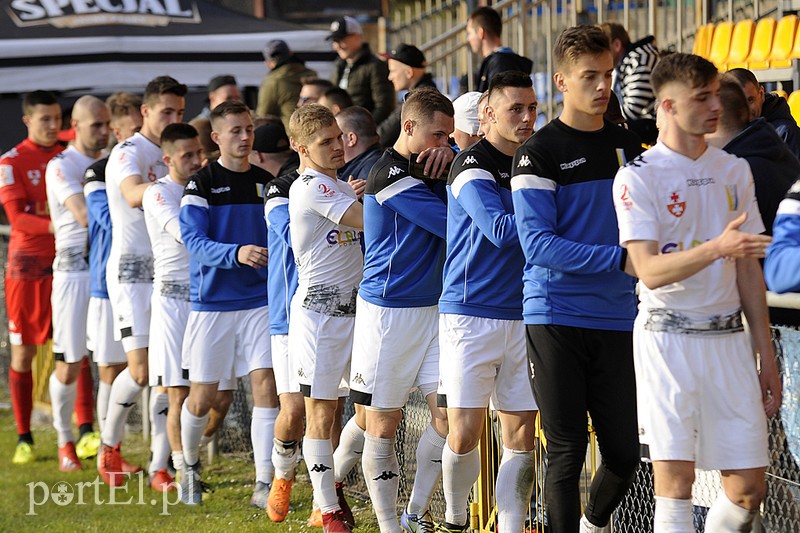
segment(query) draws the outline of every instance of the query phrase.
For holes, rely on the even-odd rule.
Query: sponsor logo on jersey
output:
[[[326,242],[330,245],[345,245],[357,244],[360,240],[361,236],[360,232],[353,230],[347,230],[343,231],[337,230],[331,230],[326,237]]]
[[[271,186],[270,186],[267,192],[267,195],[270,196],[275,195],[273,194],[278,194],[280,191],[278,187],[274,185],[273,185]]]
[[[196,182],[192,181],[190,181],[186,186],[185,190],[198,190],[198,188]]]
[[[75,28],[116,24],[153,27],[166,26],[171,22],[192,23],[200,23],[201,19],[197,6],[193,0],[77,0],[13,0],[8,8],[11,20],[19,27],[50,25],[59,28]]]
[[[686,180],[687,186],[692,187],[702,187],[716,183],[713,177],[708,178],[691,178]]]
[[[680,196],[677,192],[673,192],[670,197],[671,203],[667,204],[667,209],[669,213],[676,217],[680,218],[684,214],[686,206],[686,201],[680,201]]]
[[[335,196],[336,192],[337,191],[331,188],[327,185],[323,183],[319,183],[317,188],[320,192],[322,196],[330,198],[331,197]]]
[[[568,170],[576,167],[587,162],[586,158],[582,157],[580,158],[575,160],[567,163],[562,163],[559,165],[561,170]]]
[[[662,246],[661,251],[662,254],[686,250],[698,246],[705,241],[694,239],[687,245],[683,241],[666,243]]]
[[[214,194],[221,194],[227,192],[228,192],[232,189],[228,186],[222,186],[224,187],[212,188],[211,189],[211,193]],[[263,197],[263,184],[261,187],[262,194],[259,194],[259,196]],[[256,184],[257,186],[262,184]],[[258,191],[258,186],[257,189]]]
[[[510,178],[510,174],[505,172],[499,172],[501,179],[508,179]]]
[[[633,202],[631,201],[628,188],[626,184],[622,184],[622,191],[620,197],[621,204],[626,208],[629,208],[633,206]]]
[[[734,211],[738,210],[739,204],[739,200],[736,185],[725,185],[726,195],[728,203],[729,211]]]
[[[10,165],[0,165],[0,187],[5,186],[13,185],[15,182],[13,172],[13,167]]]
[[[471,156],[467,156],[462,164],[462,166],[470,165],[474,165],[478,163],[476,158],[475,157],[470,155]]]
[[[530,166],[531,164],[528,156],[526,155],[522,155],[519,160],[517,166],[519,167]]]
[[[394,166],[390,168],[389,172],[389,176],[392,177],[401,173],[402,171],[403,170],[396,166]]]

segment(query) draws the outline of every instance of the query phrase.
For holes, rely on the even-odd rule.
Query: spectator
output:
[[[478,115],[478,109],[482,94],[477,92],[468,92],[457,98],[453,103],[455,111],[455,129],[452,136],[460,150],[464,150],[482,138],[481,131],[481,125]]]
[[[199,138],[204,149],[205,157],[208,163],[216,161],[219,156],[219,147],[214,142],[211,137],[211,124],[209,119],[198,116],[190,121],[189,124],[197,130]]]
[[[334,69],[333,83],[349,92],[355,105],[362,106],[372,113],[377,124],[387,118],[396,105],[392,86],[388,79],[388,66],[371,52],[369,45],[364,41],[360,24],[353,17],[343,17],[331,23],[331,34],[326,38],[333,41],[333,48],[339,56]]]
[[[482,60],[479,70],[475,73],[473,91],[484,92],[488,89],[491,78],[497,73],[511,70],[515,70],[530,74],[534,63],[529,59],[514,53],[510,48],[502,46],[502,21],[498,12],[492,8],[483,6],[477,9],[469,16],[466,29],[468,43],[473,54],[479,54]],[[464,86],[462,92],[467,92]]]
[[[655,124],[655,97],[650,80],[651,73],[659,59],[659,52],[654,43],[655,38],[651,35],[632,43],[626,29],[619,23],[607,22],[600,25],[610,41],[615,64],[614,79],[615,92],[619,98],[622,114],[629,128],[640,136],[645,143],[654,144],[659,134]]]
[[[296,107],[304,79],[309,79],[317,77],[316,72],[306,67],[304,63],[292,53],[285,41],[276,39],[268,42],[263,51],[264,62],[270,71],[265,77],[259,90],[256,115],[261,116],[269,114],[280,116],[285,128],[288,127],[289,118]]]
[[[374,120],[367,110],[359,106],[352,106],[335,115],[336,121],[343,133],[345,166],[338,170],[339,179],[349,180],[351,178],[366,180],[373,165],[381,157],[382,151],[379,141]]]
[[[203,118],[208,119],[212,110],[222,102],[230,100],[241,100],[241,95],[235,77],[231,75],[219,75],[211,79],[208,85],[208,103],[199,114],[196,118]]]
[[[331,87],[325,91],[323,95],[319,98],[318,103],[330,109],[334,116],[338,115],[343,110],[353,106],[353,101],[348,92],[343,89],[336,87]]]
[[[751,120],[762,116],[774,128],[795,156],[800,158],[800,130],[791,114],[787,101],[780,96],[770,93],[765,93],[764,89],[759,83],[755,75],[749,70],[742,68],[736,68],[729,71],[741,84],[747,98]]]
[[[304,82],[299,95],[297,103],[297,107],[301,107],[308,104],[314,103],[318,103],[319,100],[329,88],[333,88],[334,84],[329,80],[318,78],[313,78]]]
[[[425,72],[427,62],[423,53],[413,45],[401,44],[400,46],[386,55],[389,72],[388,77],[397,93],[420,87],[436,87],[431,74]],[[402,103],[395,108],[390,116],[379,125],[378,129],[381,145],[385,147],[392,146],[400,134],[400,127],[402,107]]]
[[[281,176],[297,168],[299,164],[299,156],[291,149],[288,137],[281,122],[274,124],[265,124],[255,129],[253,148],[249,158],[250,163],[265,170],[275,177]]]

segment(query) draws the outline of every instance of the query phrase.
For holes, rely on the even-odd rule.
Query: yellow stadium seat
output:
[[[750,53],[752,46],[754,29],[755,25],[753,20],[749,19],[745,19],[736,23],[732,36],[729,54],[725,61],[725,70],[729,70],[735,68],[747,68],[746,60]]]
[[[693,49],[693,54],[706,58],[708,58],[711,46],[711,43],[714,32],[714,23],[708,23],[708,24],[698,27],[695,37]]]
[[[772,94],[775,94],[787,100],[789,96],[787,92],[783,90],[778,89],[776,90],[771,91]]]
[[[733,27],[733,23],[729,21],[724,21],[717,25],[714,30],[708,59],[719,69],[723,67],[730,50]]]
[[[790,95],[788,99],[788,103],[790,108],[791,113],[796,122],[800,121],[800,90],[794,90]]]
[[[752,47],[747,59],[747,67],[752,70],[755,69],[765,69],[769,68],[769,61],[768,59],[773,47],[773,41],[777,23],[773,17],[767,17],[758,21],[753,38]]]
[[[792,62],[792,50],[795,43],[795,37],[798,24],[798,17],[794,14],[785,16],[778,22],[775,33],[772,49],[769,58],[770,68],[783,68],[790,67]]]

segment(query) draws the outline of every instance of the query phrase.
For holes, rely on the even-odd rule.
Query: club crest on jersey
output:
[[[462,164],[462,166],[470,165],[474,165],[478,163],[476,158],[475,157],[470,155],[471,156],[467,156]]]
[[[41,180],[41,171],[39,170],[30,170],[26,173],[28,178],[34,186],[38,186]]]
[[[389,172],[389,176],[392,177],[401,173],[402,171],[403,170],[396,166],[394,166],[390,168]]]
[[[526,155],[522,155],[519,160],[517,166],[520,167],[529,166],[532,164],[531,163],[528,156]]]
[[[265,198],[264,190],[265,186],[265,185],[260,183],[256,183],[255,186],[256,193],[259,198]],[[227,189],[230,190],[230,188]],[[214,190],[211,191],[214,192]]]
[[[725,185],[726,193],[729,211],[737,211],[739,206],[739,200],[736,185]]]
[[[628,208],[632,207],[633,203],[630,198],[629,190],[626,184],[622,184],[622,192],[620,196],[620,200],[623,207]]]
[[[685,201],[680,201],[680,197],[677,192],[673,192],[670,197],[673,203],[667,204],[667,209],[669,213],[676,217],[680,218],[684,214],[686,205]]]

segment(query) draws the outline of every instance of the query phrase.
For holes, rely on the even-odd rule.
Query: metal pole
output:
[[[676,16],[677,20],[676,24],[677,34],[677,46],[678,52],[683,52],[683,4],[684,0],[677,0],[677,5]]]

